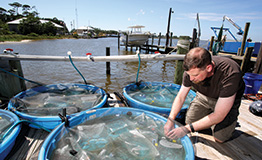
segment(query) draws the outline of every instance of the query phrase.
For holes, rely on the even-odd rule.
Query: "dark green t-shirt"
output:
[[[212,60],[214,61],[215,65],[214,75],[210,77],[205,79],[202,83],[198,84],[194,84],[190,79],[189,75],[185,72],[184,71],[183,78],[183,85],[187,87],[189,87],[193,86],[196,90],[202,94],[212,98],[218,99],[220,97],[229,97],[236,93],[237,93],[236,99],[238,99],[242,97],[245,87],[244,82],[242,77],[242,73],[238,64],[233,60],[229,58],[225,57],[212,56]]]

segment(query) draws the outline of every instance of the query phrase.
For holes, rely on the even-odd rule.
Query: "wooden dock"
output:
[[[250,112],[248,108],[252,101],[247,100],[243,99],[240,108],[240,114],[238,118],[238,122],[237,127],[234,133],[232,140],[221,144],[215,142],[212,136],[206,134],[200,133],[193,133],[191,136],[191,140],[194,146],[195,150],[195,159],[212,159],[227,160],[231,159],[244,160],[257,160],[262,158],[262,151],[261,153],[262,145],[262,117],[255,116]]]
[[[240,108],[240,113],[238,121],[238,125],[234,133],[233,139],[229,141],[222,144],[216,143],[211,135],[196,132],[189,135],[192,142],[194,146],[195,152],[195,160],[218,159],[224,159],[253,160],[257,160],[262,158],[262,154],[261,150],[262,146],[262,117],[255,116],[247,109],[252,102],[243,98]],[[43,142],[48,135],[48,132],[41,130],[31,128],[24,124],[20,133],[12,150],[6,159],[11,160],[37,160],[39,151]],[[109,99],[108,103],[110,107],[118,107],[125,106],[116,97],[113,93],[112,95],[113,99]]]

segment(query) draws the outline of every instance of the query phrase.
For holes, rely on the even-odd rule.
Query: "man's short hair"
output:
[[[212,62],[211,54],[205,49],[200,47],[196,47],[196,48],[191,49],[185,56],[184,60],[183,65],[185,71],[188,71],[193,68],[198,68],[203,69],[208,65],[212,63],[211,60]]]

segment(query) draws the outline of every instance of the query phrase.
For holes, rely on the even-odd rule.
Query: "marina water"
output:
[[[86,53],[92,53],[92,56],[106,56],[106,47],[110,47],[110,55],[122,55],[135,54],[135,48],[131,51],[126,51],[123,45],[118,51],[118,38],[101,38],[97,39],[68,39],[46,40],[23,42],[13,42],[0,44],[0,52],[1,54],[5,48],[10,48],[22,55],[37,55],[60,56],[68,56],[66,52],[71,51],[73,56],[86,56]],[[106,75],[106,62],[85,62],[74,62],[75,65],[85,78],[88,83],[91,83],[98,87],[102,88],[106,91],[110,93],[117,91],[118,92],[122,92],[122,88],[131,82],[135,82],[138,65],[138,62],[126,62],[122,61],[116,62],[111,62],[111,75]],[[22,60],[21,63],[24,77],[28,79],[46,84],[69,83],[84,83],[83,79],[80,76],[69,61],[32,61]],[[175,70],[175,61],[155,61],[143,62],[142,60],[139,75],[139,80],[148,81],[156,81],[173,83]],[[178,40],[173,40],[173,46],[175,46]],[[165,44],[165,40],[161,40],[161,45]],[[158,43],[155,38],[154,44]],[[200,43],[205,44],[205,40]],[[149,40],[149,44],[151,44],[151,40]],[[142,54],[146,52],[143,50]],[[27,81],[27,87],[29,85]]]

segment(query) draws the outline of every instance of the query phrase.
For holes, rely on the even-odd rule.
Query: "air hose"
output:
[[[50,130],[46,128],[31,121],[25,120],[22,120],[18,121],[11,126],[7,131],[1,138],[2,141],[15,127],[21,123],[29,123],[42,129],[48,132],[52,132]]]
[[[0,70],[1,70],[6,73],[7,73],[16,77],[24,80],[29,82],[42,86],[40,85],[44,85],[39,83],[25,78],[17,75],[8,71],[4,69],[0,68]]]
[[[84,77],[74,64],[71,57],[72,52],[70,51],[67,52],[67,53],[69,56],[70,61],[73,66],[75,69],[80,75],[84,81],[85,84],[88,84],[86,81]]]

